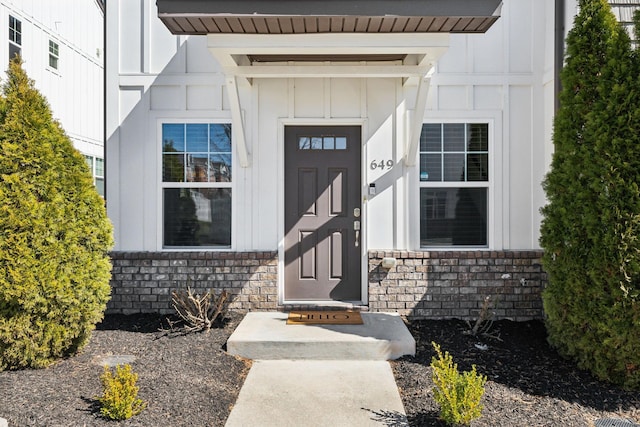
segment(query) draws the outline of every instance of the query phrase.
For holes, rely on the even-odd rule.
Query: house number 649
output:
[[[370,168],[373,170],[379,169],[384,170],[385,168],[390,169],[393,167],[395,162],[392,160],[373,160],[370,165]]]

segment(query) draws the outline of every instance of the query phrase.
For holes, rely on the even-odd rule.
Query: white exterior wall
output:
[[[418,167],[405,167],[402,161],[407,137],[405,111],[412,108],[417,88],[403,85],[400,79],[327,78],[323,79],[255,79],[251,88],[239,85],[250,161],[249,168],[241,168],[234,151],[232,250],[276,250],[283,235],[283,131],[286,124],[358,124],[363,126],[363,198],[369,183],[376,182],[377,195],[364,203],[364,249],[419,249],[419,212]],[[489,249],[538,249],[540,207],[545,203],[541,183],[549,165],[552,151],[550,137],[553,108],[553,80],[554,0],[505,0],[501,18],[486,34],[451,35],[449,52],[441,59],[432,78],[425,121],[489,121],[491,132]],[[158,18],[154,0],[109,0],[107,7],[108,36],[107,81],[107,148],[108,212],[116,228],[116,251],[161,251],[160,146],[159,124],[164,120],[231,121],[224,75],[208,50],[206,36],[172,36]],[[393,159],[396,166],[390,171],[370,170],[371,160]]]
[[[9,58],[8,24],[10,15],[20,20],[22,25],[22,56],[26,72],[35,82],[35,86],[47,99],[52,109],[54,118],[58,119],[78,150],[87,155],[103,158],[104,122],[104,90],[103,13],[95,0],[0,0],[0,68],[4,71],[0,80],[4,80]],[[57,71],[49,66],[49,39],[59,44],[59,65]]]

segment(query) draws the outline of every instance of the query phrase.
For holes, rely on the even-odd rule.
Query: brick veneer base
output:
[[[477,317],[485,297],[490,296],[495,317],[515,320],[542,319],[541,294],[546,278],[540,263],[542,251],[421,251],[409,252],[387,251],[369,251],[369,305],[361,308],[371,311],[393,311],[414,318],[452,318],[473,319]],[[189,286],[194,290],[225,289],[232,295],[229,309],[238,312],[292,309],[278,305],[277,252],[112,252],[112,297],[106,312],[130,314],[143,312],[172,313],[171,291]],[[390,270],[381,267],[383,257],[394,257],[398,264]]]
[[[369,311],[396,311],[403,315],[418,318],[440,319],[447,318],[476,319],[486,296],[491,298],[491,311],[497,319],[509,319],[519,321],[543,318],[541,294],[547,278],[541,267],[542,251],[437,251],[423,252],[371,251],[369,255]],[[381,267],[383,257],[391,257],[397,259],[397,265],[390,270]]]
[[[113,265],[111,285],[112,289],[112,296],[107,308],[107,313],[119,313],[128,314],[150,312],[166,314],[175,312],[171,306],[171,291],[190,287],[195,291],[202,291],[210,289],[227,290],[230,294],[229,310],[244,312],[252,310],[275,310],[277,306],[277,252],[113,252],[111,256]]]

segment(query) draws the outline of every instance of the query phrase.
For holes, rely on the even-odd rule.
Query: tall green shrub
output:
[[[616,20],[606,0],[581,0],[579,13],[568,36],[566,63],[561,75],[560,108],[555,118],[553,139],[555,148],[551,169],[544,183],[549,204],[542,209],[541,244],[545,251],[543,263],[549,277],[549,283],[543,294],[549,340],[559,351],[599,377],[632,388],[640,388],[640,306],[639,302],[640,256],[640,133],[640,87],[638,83],[638,61],[631,47],[629,37]]]
[[[76,151],[60,126],[54,119],[45,98],[38,92],[22,68],[20,60],[13,60],[10,65],[0,96],[0,370],[30,367],[43,367],[60,357],[73,353],[86,343],[97,322],[101,320],[109,297],[110,262],[108,252],[112,246],[112,231],[102,199],[94,188],[91,175],[83,157]]]

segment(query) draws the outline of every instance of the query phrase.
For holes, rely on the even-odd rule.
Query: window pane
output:
[[[96,177],[97,176],[104,176],[104,160],[101,158],[95,158],[96,165],[95,170]]]
[[[465,152],[465,124],[443,124],[444,144],[444,151],[452,151]]]
[[[231,157],[230,153],[228,154],[212,154],[210,157],[210,161],[209,165],[210,169],[210,182],[231,182]]]
[[[203,189],[187,188],[164,188],[163,193],[163,223],[163,247],[231,247],[231,190],[210,188]]]
[[[9,44],[9,59],[11,60],[16,56],[21,55],[21,51],[20,47],[14,44],[10,43]]]
[[[95,180],[95,184],[97,191],[98,192],[100,196],[104,197],[104,178],[96,178]]]
[[[335,148],[335,138],[331,137],[324,137],[323,140],[323,149],[326,150],[334,150]]]
[[[323,142],[322,138],[318,137],[312,137],[310,138],[311,142],[311,149],[316,150],[321,150],[323,146]]]
[[[311,143],[310,138],[306,137],[300,137],[299,139],[299,143],[298,148],[301,150],[307,150],[311,148]]]
[[[421,246],[487,246],[487,188],[420,188],[420,232]]]
[[[93,162],[93,157],[88,155],[84,155],[85,160],[92,174],[94,173]]]
[[[17,45],[21,45],[21,21],[9,15],[9,40],[17,44]]]
[[[227,152],[231,153],[231,140],[232,136],[231,131],[231,124],[210,124],[210,152]]]
[[[465,155],[463,154],[448,154],[444,153],[444,181],[451,182],[465,182],[465,171],[464,167]]]
[[[208,154],[187,154],[186,179],[187,182],[209,182],[208,161]]]
[[[442,128],[441,124],[424,124],[422,128],[420,139],[420,151],[433,151],[437,152],[442,151]]]
[[[488,181],[488,154],[469,154],[467,162],[468,174],[467,181]]]
[[[336,147],[334,147],[338,150],[346,150],[347,148],[347,138],[345,137],[336,137],[335,139],[336,143]]]
[[[208,124],[186,124],[186,152],[193,152],[206,153],[209,151],[208,142]]]
[[[468,151],[488,151],[488,124],[468,124]]]
[[[170,152],[185,152],[184,133],[184,124],[163,124],[162,127],[163,152],[167,153]]]
[[[58,56],[59,51],[59,47],[58,44],[50,40],[49,43],[49,52],[54,55],[57,56]]]
[[[423,154],[420,158],[420,181],[442,181],[442,165],[441,161],[442,155],[440,154]]]
[[[184,154],[163,154],[163,182],[185,182]]]

